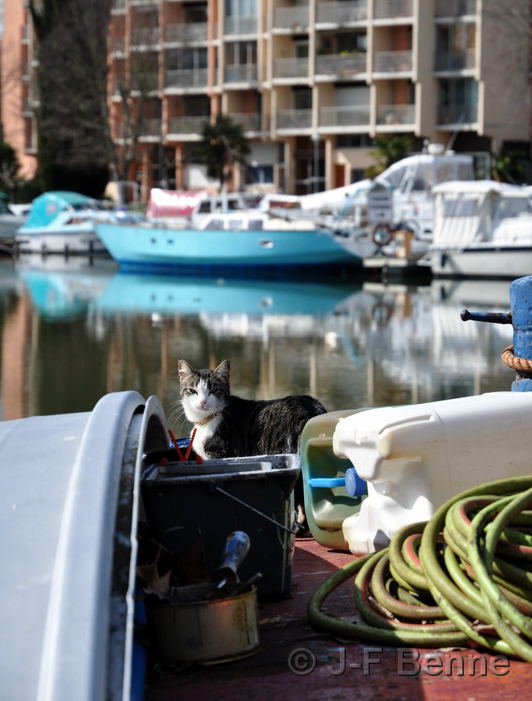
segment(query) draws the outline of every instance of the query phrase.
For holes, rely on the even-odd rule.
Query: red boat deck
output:
[[[528,697],[532,668],[527,662],[504,659],[494,666],[496,656],[472,650],[418,650],[365,645],[343,640],[313,630],[308,623],[306,613],[308,601],[318,586],[333,572],[354,559],[349,553],[328,550],[312,539],[297,539],[294,560],[294,596],[279,602],[259,604],[261,650],[254,656],[234,662],[209,666],[193,666],[179,672],[159,667],[152,671],[147,684],[146,701],[206,700],[229,701],[240,699],[276,701],[281,699],[319,701],[351,699],[377,699],[414,701],[421,698],[430,701],[481,701],[495,698],[499,701]],[[325,603],[328,613],[350,617],[356,613],[348,582],[335,591]]]

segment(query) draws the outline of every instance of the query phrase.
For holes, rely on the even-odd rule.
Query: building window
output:
[[[438,124],[456,124],[473,123],[477,121],[477,109],[478,95],[477,84],[475,80],[471,78],[465,78],[463,79],[443,79],[439,81],[438,118]]]

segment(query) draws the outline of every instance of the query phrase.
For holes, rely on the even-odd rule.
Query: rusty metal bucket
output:
[[[258,615],[256,589],[253,585],[248,591],[223,598],[174,603],[165,601],[154,601],[148,610],[148,618],[156,649],[163,660],[188,663],[216,664],[250,656],[259,651]]]

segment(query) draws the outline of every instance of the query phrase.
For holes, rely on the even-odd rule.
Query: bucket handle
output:
[[[292,535],[296,535],[297,531],[297,526],[295,530],[293,530],[288,528],[283,524],[279,522],[255,508],[233,495],[216,485],[213,485],[215,490],[219,492],[261,516],[275,525],[280,528]]]

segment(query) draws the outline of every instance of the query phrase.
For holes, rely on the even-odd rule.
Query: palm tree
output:
[[[246,165],[248,155],[250,150],[241,125],[233,121],[229,116],[218,114],[213,124],[207,122],[202,131],[202,138],[194,152],[195,157],[206,165],[208,177],[218,181],[222,190],[227,182],[231,179],[235,163]]]
[[[412,149],[412,138],[406,134],[392,134],[375,138],[375,148],[372,154],[377,162],[366,170],[366,177],[375,177],[391,165],[396,162],[408,156]]]

